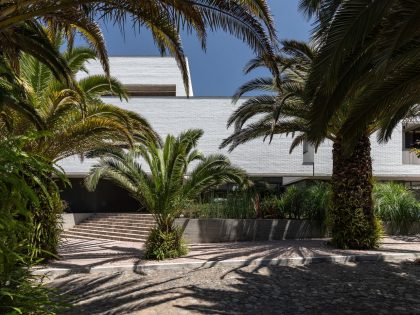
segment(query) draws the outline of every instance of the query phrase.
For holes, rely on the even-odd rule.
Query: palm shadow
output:
[[[129,274],[97,275],[71,275],[56,280],[49,284],[68,296],[75,306],[68,314],[140,314],[144,313],[169,314],[187,313],[202,314],[368,314],[387,312],[394,314],[420,314],[420,267],[411,263],[387,263],[383,262],[365,263],[348,264],[311,264],[297,267],[285,266],[248,267],[229,270],[221,268],[204,269],[189,271],[154,272],[149,275]]]

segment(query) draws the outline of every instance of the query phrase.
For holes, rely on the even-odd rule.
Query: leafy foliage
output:
[[[253,196],[246,190],[229,191],[226,196],[221,198],[217,198],[212,194],[206,198],[202,198],[198,201],[194,201],[190,203],[182,210],[182,214],[184,217],[195,218],[202,218],[245,219],[254,218],[256,214],[255,212]]]
[[[306,89],[307,98],[314,104],[310,115],[311,129],[310,138],[315,142],[320,141],[324,136],[332,118],[341,108],[347,99],[351,99],[348,115],[343,123],[340,131],[348,144],[355,145],[358,139],[372,122],[379,121],[379,139],[385,141],[389,139],[396,124],[407,115],[413,106],[420,102],[420,96],[418,92],[420,67],[419,16],[420,5],[419,1],[383,0],[366,1],[362,0],[343,1],[329,0],[301,0],[301,7],[306,13],[316,17],[314,39],[319,45],[319,52],[314,60]]]
[[[392,232],[395,233],[407,234],[409,231],[413,223],[420,221],[420,205],[411,191],[410,191],[402,184],[392,182],[375,184],[373,192],[375,205],[375,211],[378,216],[383,222],[391,224]]]
[[[65,30],[71,47],[75,37],[74,30],[85,36],[100,58],[104,67],[105,72],[109,74],[107,55],[104,40],[96,19],[114,22],[123,28],[127,19],[131,20],[135,29],[141,26],[149,29],[157,46],[162,54],[170,53],[175,56],[182,72],[186,91],[190,91],[186,59],[184,53],[180,34],[182,29],[196,33],[204,50],[206,46],[207,29],[221,29],[244,41],[257,53],[264,56],[268,63],[273,55],[275,43],[275,30],[270,12],[265,0],[237,0],[217,1],[213,0],[177,1],[152,0],[144,1],[83,0],[64,1],[34,0],[24,2],[12,0],[0,4],[2,15],[0,19],[0,29],[4,35],[2,43],[14,38],[19,28],[39,19],[48,24],[52,30]],[[36,58],[40,60],[44,55],[36,46],[32,49],[37,51]],[[30,41],[25,38],[20,42],[30,47]],[[10,50],[16,50],[20,47],[15,45]]]
[[[121,98],[126,98],[125,90],[118,80],[101,75],[88,76],[78,81],[74,81],[74,86],[70,88],[55,79],[54,75],[49,68],[30,55],[23,54],[20,61],[21,78],[16,78],[10,69],[5,68],[4,85],[9,96],[26,104],[13,108],[9,106],[0,109],[0,139],[7,139],[11,137],[22,136],[36,132],[40,135],[25,143],[25,151],[41,156],[52,164],[62,159],[76,154],[83,158],[87,151],[110,146],[127,147],[135,141],[141,141],[145,138],[158,138],[144,117],[103,102],[100,97],[104,95],[117,95]],[[53,178],[53,174],[40,174],[35,178],[29,176],[26,180],[40,196],[39,203],[30,207],[33,214],[34,223],[38,232],[34,238],[33,242],[37,242],[43,250],[41,254],[45,257],[54,257],[59,240],[59,235],[61,231],[61,214],[63,210],[63,206]],[[63,52],[63,58],[74,77],[77,73],[84,70],[84,65],[95,57],[95,52],[87,48],[74,48]],[[49,194],[47,199],[43,197],[38,186],[39,180],[43,183]],[[60,46],[61,38],[57,37],[55,45]],[[21,115],[24,107],[27,111],[26,115]]]
[[[202,135],[203,130],[186,130],[177,137],[168,134],[163,144],[151,141],[136,145],[132,150],[126,151],[115,148],[98,150],[92,153],[91,157],[100,157],[98,164],[94,165],[85,181],[87,188],[93,191],[101,178],[109,179],[128,191],[132,196],[138,200],[145,209],[153,214],[157,222],[159,230],[169,234],[174,230],[173,223],[175,219],[188,203],[195,199],[201,194],[224,184],[234,183],[240,186],[247,184],[245,173],[242,169],[232,166],[229,160],[224,155],[213,155],[205,156],[195,148]],[[144,170],[140,163],[140,158],[148,166],[150,174]],[[193,169],[189,169],[194,162],[198,163]]]
[[[308,185],[292,185],[286,188],[285,192],[279,196],[273,193],[267,194],[259,199],[259,214],[255,208],[255,195],[251,189],[228,192],[225,198],[215,198],[212,196],[209,201],[201,199],[201,202],[196,202],[192,203],[182,211],[182,215],[186,217],[197,218],[221,218],[244,219],[262,218],[267,219],[302,219],[317,220],[325,223],[328,211],[331,206],[331,188],[328,183],[320,182],[316,182]]]
[[[45,136],[28,143],[27,150],[43,156],[53,162],[77,154],[83,157],[86,151],[93,149],[115,145],[127,146],[134,142],[149,137],[153,138],[157,137],[146,120],[137,114],[103,102],[100,97],[104,95],[115,95],[126,99],[125,91],[122,85],[117,79],[99,75],[88,76],[76,82],[74,88],[69,88],[57,81],[50,70],[36,59],[28,55],[23,55],[21,61],[21,80],[28,103],[28,107],[32,115],[24,118],[18,111],[6,108],[1,112],[0,123],[4,127],[0,131],[0,136],[21,135],[38,130],[45,131]],[[94,58],[94,51],[87,48],[75,48],[62,54],[73,75],[83,70],[86,63]]]
[[[302,219],[317,220],[323,223],[326,223],[327,214],[331,206],[331,188],[328,183],[320,182],[316,182],[307,186],[301,185],[294,185],[287,187],[286,191],[282,195],[278,201],[280,216],[291,219]]]
[[[42,286],[36,277],[32,276],[28,268],[37,263],[42,250],[42,246],[36,241],[43,238],[36,226],[34,215],[30,209],[34,205],[39,205],[42,197],[52,202],[49,191],[43,181],[39,180],[43,174],[53,174],[62,177],[60,173],[39,157],[29,154],[22,150],[25,143],[31,138],[19,138],[0,142],[0,272],[0,314],[53,314],[62,312],[63,304],[56,302],[61,299],[56,293]],[[28,177],[32,179],[36,184],[27,181]]]
[[[291,150],[307,139],[307,134],[311,104],[306,102],[304,92],[306,81],[316,50],[312,45],[291,40],[282,42],[283,47],[276,59],[276,65],[281,77],[280,83],[275,77],[269,78],[258,78],[244,84],[238,89],[234,96],[235,103],[245,94],[252,91],[257,92],[261,91],[265,94],[250,97],[236,109],[229,119],[227,125],[234,127],[234,132],[222,142],[221,147],[229,146],[230,151],[242,144],[257,138],[271,141],[276,134],[291,134],[295,135]],[[249,62],[245,70],[246,74],[261,67],[266,67],[263,58],[255,58]],[[336,128],[332,128],[326,138],[334,140]]]
[[[238,97],[251,90],[257,90],[270,91],[272,95],[264,95],[251,98],[243,103],[229,119],[228,125],[234,125],[235,129],[232,135],[223,141],[222,146],[229,146],[230,150],[241,144],[256,138],[271,139],[277,134],[293,134],[294,138],[290,150],[292,150],[305,141],[311,141],[311,115],[319,108],[308,96],[307,87],[312,70],[314,61],[318,56],[319,50],[313,45],[292,41],[284,41],[281,53],[277,58],[277,63],[281,79],[280,83],[274,78],[270,79],[264,79],[254,80],[240,87],[236,95]],[[331,118],[319,141],[315,142],[315,146],[327,139],[334,143],[333,158],[332,195],[333,201],[330,216],[333,238],[337,235],[336,246],[357,248],[364,247],[375,246],[379,237],[376,231],[371,193],[372,185],[370,179],[372,175],[369,135],[377,128],[378,124],[372,124],[364,129],[363,135],[359,140],[358,154],[354,152],[350,159],[342,148],[345,144],[341,132],[342,126],[348,114],[349,106],[353,99],[345,99],[339,108]],[[305,208],[303,204],[304,197],[287,200],[287,193],[284,200],[287,205],[288,216],[301,217],[300,211]],[[251,61],[247,70],[252,70],[265,65],[263,61],[258,58]],[[298,196],[304,193],[296,187],[290,192],[291,196]],[[373,237],[367,237],[364,233],[371,233]],[[325,217],[325,214],[318,213],[317,216]],[[359,152],[363,152],[362,158],[359,158]],[[355,231],[361,228],[360,235]],[[347,194],[343,193],[343,189],[347,189]],[[346,244],[345,237],[349,238]],[[356,172],[358,177],[353,177]],[[365,218],[366,224],[362,223]]]
[[[162,260],[166,259],[175,258],[188,254],[188,249],[182,237],[183,233],[182,229],[178,227],[174,227],[171,231],[167,232],[157,228],[152,229],[146,243],[145,252],[144,258],[149,259]]]

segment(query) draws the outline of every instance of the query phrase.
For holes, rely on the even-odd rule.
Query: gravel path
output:
[[[152,271],[147,274],[130,273],[71,275],[58,277],[49,281],[49,286],[58,288],[60,292],[68,294],[75,306],[70,314],[161,314],[165,315],[176,314],[420,314],[420,265],[411,262],[397,263],[366,262],[355,264],[334,264],[324,263],[293,267],[255,267],[250,266],[237,269],[218,267],[185,271]]]

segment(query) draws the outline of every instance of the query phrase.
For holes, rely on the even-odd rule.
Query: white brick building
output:
[[[176,134],[190,128],[200,128],[206,131],[198,147],[206,154],[220,152],[226,153],[234,164],[244,168],[251,176],[271,178],[277,178],[285,184],[295,180],[314,177],[319,178],[325,178],[331,176],[332,166],[331,152],[332,148],[330,141],[323,143],[316,154],[311,155],[311,147],[305,155],[302,147],[295,149],[293,153],[289,155],[289,150],[292,138],[284,136],[276,136],[270,144],[261,140],[256,140],[244,145],[240,146],[231,153],[226,150],[219,150],[219,145],[233,130],[226,130],[226,121],[237,105],[232,105],[230,97],[194,97],[191,82],[190,86],[190,98],[186,97],[181,75],[173,58],[149,57],[110,57],[111,73],[125,84],[133,95],[150,95],[148,96],[132,96],[128,102],[121,102],[118,98],[107,97],[106,101],[127,109],[137,112],[147,118],[157,132],[164,137],[167,133]],[[420,138],[420,133],[416,132],[416,124],[404,128],[401,123],[394,132],[391,140],[385,144],[378,144],[375,135],[372,136],[372,153],[374,174],[377,179],[390,179],[411,182],[420,181],[420,161],[405,148]],[[59,163],[70,177],[77,178],[85,176],[94,161],[86,160],[82,163],[77,157],[64,160]],[[88,66],[90,74],[103,73],[99,63],[93,63]]]

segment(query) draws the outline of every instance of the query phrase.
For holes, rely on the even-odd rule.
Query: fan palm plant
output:
[[[181,29],[196,32],[204,50],[206,46],[206,29],[221,29],[232,34],[245,42],[259,54],[266,56],[267,65],[273,54],[273,46],[275,46],[275,30],[270,12],[265,0],[191,0],[170,1],[164,0],[130,1],[101,0],[76,0],[68,1],[34,0],[20,1],[14,0],[0,2],[0,41],[10,46],[10,51],[15,51],[20,49],[23,44],[28,48],[30,43],[24,36],[19,43],[7,39],[13,36],[16,28],[23,27],[39,18],[53,27],[69,31],[71,27],[75,27],[86,36],[96,50],[104,66],[104,71],[108,72],[107,54],[100,30],[95,19],[110,20],[122,26],[126,19],[131,15],[134,27],[144,26],[150,30],[156,43],[162,54],[169,52],[176,58],[182,71],[186,91],[189,91],[187,65],[182,46],[180,34]],[[67,32],[71,40],[73,36],[71,32]],[[41,58],[44,54],[35,55]],[[44,61],[52,62],[51,58]],[[38,49],[34,45],[33,50]]]
[[[152,142],[136,145],[134,149],[127,152],[121,149],[113,149],[99,150],[92,155],[101,157],[99,163],[92,168],[85,182],[88,189],[93,190],[101,178],[112,180],[118,185],[127,190],[145,209],[153,214],[157,223],[157,229],[152,232],[148,239],[146,256],[159,259],[179,255],[178,249],[182,248],[181,243],[182,231],[174,226],[174,220],[183,208],[202,193],[222,185],[232,183],[243,186],[247,182],[245,173],[242,169],[232,166],[229,160],[223,155],[213,155],[205,156],[196,149],[199,140],[203,134],[203,130],[188,130],[175,137],[169,134],[163,144]],[[140,158],[148,166],[150,174],[140,163]],[[167,246],[165,240],[171,239],[172,246]],[[195,167],[191,169],[192,163],[197,163]]]
[[[316,49],[311,45],[294,41],[284,41],[281,55],[277,57],[278,65],[281,76],[280,83],[272,78],[262,78],[256,79],[240,87],[235,96],[235,102],[245,93],[254,90],[261,90],[270,92],[270,94],[253,97],[247,100],[233,113],[228,122],[228,126],[234,124],[235,128],[234,133],[223,142],[222,146],[230,146],[231,150],[240,144],[260,137],[273,139],[274,134],[295,134],[290,150],[311,138],[311,117],[315,105],[306,99],[306,88],[308,77],[312,68],[312,63],[317,55]],[[372,200],[372,166],[369,135],[373,133],[378,125],[376,121],[365,128],[364,133],[350,155],[346,155],[342,149],[342,137],[340,130],[347,117],[351,100],[349,98],[332,118],[324,134],[323,140],[327,139],[333,142],[332,208],[330,213],[331,218],[333,242],[337,247],[364,248],[376,247],[379,239],[379,226],[374,214]],[[246,70],[248,71],[264,65],[263,60],[256,59],[251,61]]]

